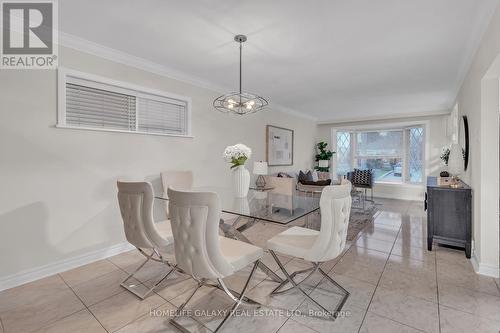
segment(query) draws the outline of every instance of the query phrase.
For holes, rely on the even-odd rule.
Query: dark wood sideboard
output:
[[[453,188],[449,186],[440,186],[437,181],[437,177],[427,177],[427,190],[424,205],[427,212],[427,242],[428,250],[432,251],[433,239],[438,243],[448,245],[460,247],[465,249],[465,254],[467,258],[471,258],[471,237],[472,217],[471,204],[472,192],[471,187],[461,181],[461,187],[457,188]]]

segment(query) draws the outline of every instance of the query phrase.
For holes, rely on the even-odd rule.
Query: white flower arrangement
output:
[[[252,150],[244,144],[237,144],[235,145],[226,147],[223,154],[225,161],[232,164],[231,169],[241,165],[244,165],[247,159],[251,158]]]

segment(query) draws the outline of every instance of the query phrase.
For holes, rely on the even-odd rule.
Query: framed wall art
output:
[[[293,165],[294,134],[294,130],[274,126],[270,125],[266,125],[266,152],[268,164],[270,166],[289,166]]]

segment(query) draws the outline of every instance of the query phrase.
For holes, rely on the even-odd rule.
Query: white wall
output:
[[[221,93],[197,87],[61,46],[59,54],[61,66],[118,80],[191,97],[193,102],[193,138],[184,138],[64,129],[56,129],[56,72],[44,70],[0,70],[0,185],[0,289],[20,277],[31,269],[77,257],[121,243],[125,240],[116,199],[116,179],[120,177],[149,179],[158,184],[159,171],[166,169],[190,169],[194,171],[195,185],[229,185],[230,177],[229,166],[222,160],[222,152],[227,145],[245,143],[253,149],[254,155],[249,164],[250,168],[254,160],[265,160],[265,126],[270,123],[295,130],[295,164],[291,167],[271,168],[270,172],[311,168],[315,145],[316,124],[311,120],[272,110],[244,117],[226,115],[213,110],[211,101]]]
[[[446,128],[448,115],[436,115],[438,116],[415,117],[391,119],[363,121],[334,124],[322,124],[318,126],[318,140],[322,140],[328,142],[331,146],[333,143],[331,136],[332,128],[356,128],[363,129],[368,127],[373,128],[385,128],[393,125],[397,127],[406,124],[414,123],[425,124],[427,133],[426,138],[426,171],[427,175],[439,175],[440,171],[445,169],[439,157],[441,153],[442,147],[448,145],[451,139],[448,135]],[[408,200],[423,200],[425,189],[425,185],[396,184],[376,184],[374,191],[375,197],[390,198]]]
[[[499,87],[498,81],[500,76],[500,7],[497,7],[489,27],[485,33],[468,73],[460,89],[457,100],[460,117],[465,114],[468,118],[470,131],[470,163],[465,178],[473,188],[473,205],[474,217],[473,232],[475,241],[473,253],[476,270],[487,275],[499,276],[499,143]]]

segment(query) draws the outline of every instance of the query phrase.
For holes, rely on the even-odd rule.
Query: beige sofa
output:
[[[314,192],[320,190],[322,190],[323,186],[309,185],[304,185],[299,183],[296,177],[288,178],[290,177],[278,177],[273,175],[265,176],[266,184],[274,188],[271,192],[288,195],[292,195],[298,190],[303,193],[306,192]],[[331,176],[329,172],[318,172],[318,180],[325,180],[330,179]],[[336,184],[334,180],[332,180],[332,184]]]

